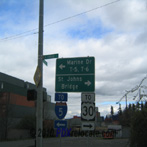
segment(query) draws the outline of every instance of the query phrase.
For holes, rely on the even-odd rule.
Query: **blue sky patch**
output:
[[[22,1],[14,0],[9,0],[9,3],[7,0],[4,0],[0,1],[0,25],[1,27],[0,32],[1,36],[2,36],[8,32],[10,33],[8,34],[16,34],[20,32],[21,31],[22,33],[24,28],[23,27],[20,31],[20,28],[16,26],[20,26],[26,24],[27,26],[30,22],[31,21],[35,19],[38,14],[38,12],[36,16],[34,11],[36,11],[35,8],[37,9],[38,9],[38,7],[36,8],[36,2],[33,3],[32,1],[28,0],[20,0]]]
[[[101,21],[95,22],[97,21],[91,21],[93,20],[89,21],[85,24],[76,25],[74,28],[69,28],[67,32],[67,34],[73,38],[81,39],[94,38],[101,38],[105,35],[113,31],[113,29],[111,28],[105,27],[102,23]]]

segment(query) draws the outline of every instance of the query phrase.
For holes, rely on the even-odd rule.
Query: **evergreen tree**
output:
[[[136,109],[136,107],[134,103],[132,108],[134,112]]]
[[[119,112],[118,110],[118,115],[122,115],[121,103],[120,105],[119,103],[119,110],[118,108]]]
[[[141,103],[137,102],[136,107],[136,108],[139,112],[140,108],[140,104]]]
[[[142,101],[141,106],[141,111],[144,109],[144,105]]]
[[[130,103],[129,105],[129,109],[131,112],[132,108],[132,105]]]
[[[145,102],[144,108],[147,109],[147,102]]]
[[[111,116],[115,115],[114,114],[114,110],[112,105],[111,107]]]

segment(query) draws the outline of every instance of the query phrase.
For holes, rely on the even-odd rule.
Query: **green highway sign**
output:
[[[43,62],[47,67],[48,63],[44,60],[43,61]]]
[[[56,92],[91,92],[95,91],[95,58],[93,57],[81,57],[77,58],[58,58],[56,61],[56,84],[55,88]]]
[[[58,58],[58,54],[51,54],[49,55],[43,55],[43,59],[49,59],[54,58]]]

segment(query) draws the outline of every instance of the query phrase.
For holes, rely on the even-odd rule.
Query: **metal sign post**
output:
[[[37,89],[38,94],[37,95],[37,109],[36,114],[37,112],[36,117],[37,117],[36,122],[36,143],[37,147],[42,147],[43,145],[42,133],[43,127],[43,122],[42,124],[43,117],[42,119],[43,115],[43,87],[42,89],[43,85],[43,58],[42,60],[43,54],[43,14],[44,4],[44,0],[40,0],[39,11],[39,29],[38,46],[38,69],[40,72],[40,78],[38,82]]]

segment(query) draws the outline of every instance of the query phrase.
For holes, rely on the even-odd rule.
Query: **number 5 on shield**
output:
[[[62,116],[63,114],[63,108],[59,108],[59,116]]]

